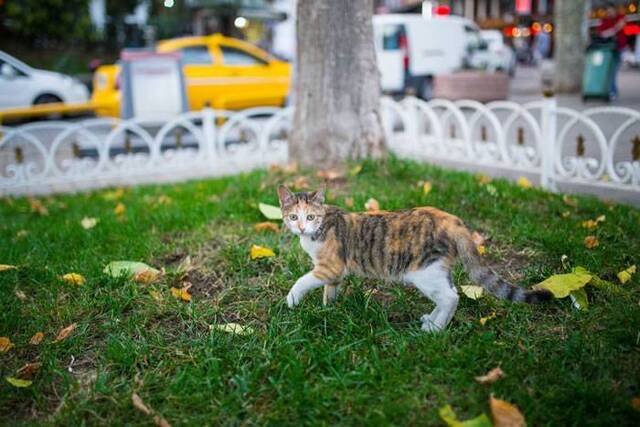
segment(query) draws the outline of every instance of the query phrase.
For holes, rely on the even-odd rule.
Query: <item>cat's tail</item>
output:
[[[528,290],[515,285],[503,279],[491,269],[483,265],[478,254],[476,246],[472,239],[468,229],[455,234],[457,234],[455,239],[458,255],[462,261],[472,281],[476,283],[489,292],[499,298],[517,302],[536,303],[547,301],[553,298],[553,294],[549,291],[545,289],[533,290]]]

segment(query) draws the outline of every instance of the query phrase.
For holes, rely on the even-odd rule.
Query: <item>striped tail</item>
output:
[[[545,289],[535,290],[528,290],[515,285],[503,279],[491,269],[482,265],[475,245],[468,230],[465,230],[457,234],[455,241],[457,249],[458,255],[461,259],[472,281],[476,283],[486,290],[494,295],[498,298],[517,302],[536,303],[547,301],[553,299],[553,294],[549,291]]]

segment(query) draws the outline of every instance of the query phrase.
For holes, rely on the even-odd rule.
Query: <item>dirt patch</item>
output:
[[[214,273],[207,273],[197,269],[195,269],[188,272],[181,277],[181,281],[182,283],[186,282],[192,284],[188,291],[193,295],[202,298],[212,298],[225,287],[225,283],[223,279],[224,274]]]

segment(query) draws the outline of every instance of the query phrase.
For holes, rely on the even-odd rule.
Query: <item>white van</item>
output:
[[[471,57],[476,50],[487,48],[480,36],[479,29],[475,23],[465,18],[454,16],[442,16],[426,18],[419,14],[385,14],[374,16],[373,22],[377,61],[381,74],[382,91],[392,93],[401,93],[411,90],[424,99],[430,99],[433,87],[432,82],[433,77],[440,74],[446,74],[460,69],[469,64]]]

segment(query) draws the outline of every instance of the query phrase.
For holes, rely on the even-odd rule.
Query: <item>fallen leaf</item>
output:
[[[251,249],[250,250],[250,255],[251,259],[257,259],[276,256],[275,255],[274,251],[269,248],[264,247],[257,245],[252,245]]]
[[[632,398],[630,403],[631,403],[632,408],[636,410],[636,411],[640,411],[640,397],[635,397],[633,398]]]
[[[484,255],[486,252],[486,247],[483,245],[479,245],[476,247],[479,255]]]
[[[340,179],[344,177],[344,173],[343,172],[336,169],[329,169],[325,170],[321,170],[317,172],[317,176],[320,178],[330,181],[336,180]]]
[[[483,295],[484,290],[482,287],[473,285],[464,285],[460,287],[464,295],[471,299],[476,300],[482,297]]]
[[[39,331],[40,332],[36,332],[30,339],[29,344],[34,345],[39,345],[42,341],[44,337],[44,333]]]
[[[36,362],[32,363],[27,363],[23,366],[16,372],[18,376],[22,379],[31,380],[35,375],[40,368],[42,363]]]
[[[576,268],[570,273],[555,275],[553,275],[533,287],[533,289],[546,289],[552,292],[555,298],[563,298],[569,295],[573,291],[580,289],[590,282],[593,276],[585,270]]]
[[[463,421],[459,421],[456,415],[450,405],[446,405],[439,410],[439,414],[441,418],[447,426],[452,427],[492,427],[491,421],[489,419],[484,413],[477,417],[469,420]]]
[[[134,407],[146,415],[150,416],[152,415],[152,411],[147,407],[137,393],[133,393],[132,396],[132,402]]]
[[[282,167],[283,172],[287,174],[294,174],[299,170],[298,163],[294,161],[293,162],[289,162],[283,169]]]
[[[57,335],[54,341],[52,342],[59,342],[64,340],[74,331],[77,326],[77,323],[72,323],[72,324],[60,330]]]
[[[49,214],[48,210],[43,204],[40,200],[31,198],[29,200],[31,211],[38,214],[42,216],[45,216]]]
[[[104,200],[108,201],[112,201],[119,200],[123,196],[125,192],[123,188],[119,188],[114,190],[104,192],[102,196]]]
[[[582,227],[584,228],[591,229],[597,227],[598,224],[605,221],[606,219],[605,215],[601,215],[594,220],[587,220],[582,222]]]
[[[154,268],[142,262],[128,261],[113,261],[107,264],[103,270],[104,273],[116,278],[123,276],[130,278],[134,278],[139,277],[143,280],[155,277],[156,279],[161,275],[161,271]]]
[[[564,195],[563,195],[562,199],[564,203],[565,204],[572,207],[577,207],[578,204],[576,199],[570,197],[570,196],[566,194]]]
[[[159,302],[163,300],[162,294],[156,290],[153,290],[153,289],[149,291],[149,293],[153,299]]]
[[[354,205],[354,199],[350,197],[347,197],[344,202],[346,207],[352,208]]]
[[[27,236],[29,232],[27,230],[23,229],[22,229],[17,232],[16,233],[16,237],[17,239],[21,239]]]
[[[489,176],[484,174],[479,174],[475,176],[477,180],[480,185],[485,185],[491,182],[492,180],[493,179]]]
[[[562,217],[564,218],[568,218],[571,214],[571,212],[569,211],[563,211],[561,214]]]
[[[31,386],[32,382],[31,380],[17,379],[19,378],[10,377],[6,377],[6,381],[8,382],[15,387],[22,388],[28,387]]]
[[[494,426],[495,427],[525,427],[526,425],[525,418],[516,406],[506,401],[494,398],[492,394],[490,398],[490,404]]]
[[[484,326],[488,320],[494,319],[496,317],[496,313],[494,310],[492,313],[485,317],[480,318],[479,321],[482,326]]]
[[[366,202],[364,206],[367,211],[376,211],[380,210],[379,202],[375,199],[373,198],[369,198]]]
[[[123,203],[119,202],[113,210],[115,214],[119,216],[123,215],[126,211],[126,207]]]
[[[425,195],[430,193],[433,187],[432,183],[430,181],[426,181],[422,186],[423,194],[425,194]]]
[[[301,190],[310,188],[310,184],[308,178],[304,176],[299,176],[293,179],[292,186],[293,187]]]
[[[258,203],[258,207],[260,211],[267,219],[272,220],[282,220],[282,210],[278,207],[262,203]]]
[[[9,270],[13,270],[17,269],[17,267],[13,265],[0,264],[0,272]]]
[[[506,375],[500,367],[496,367],[491,370],[486,374],[481,376],[476,376],[475,379],[478,383],[483,384],[490,384],[494,383]]]
[[[69,284],[78,285],[78,286],[82,285],[86,282],[85,277],[77,273],[73,273],[68,273],[61,276],[61,279],[65,282]]]
[[[354,176],[358,175],[362,170],[363,166],[360,164],[358,165],[356,165],[349,170],[349,175]]]
[[[156,282],[160,278],[161,274],[158,270],[154,269],[146,269],[138,272],[133,275],[133,280],[138,283],[146,284],[150,284]]]
[[[599,241],[596,236],[591,235],[586,237],[585,236],[584,243],[585,247],[589,249],[593,249],[599,245]]]
[[[572,304],[576,309],[585,311],[588,310],[588,299],[586,291],[584,288],[571,291],[569,295],[572,301]]]
[[[25,301],[27,298],[26,294],[22,291],[18,289],[14,290],[16,297],[22,301]]]
[[[214,329],[229,333],[240,335],[248,335],[254,333],[253,328],[235,323],[227,323],[225,324],[221,324],[211,325],[210,329]]]
[[[0,353],[4,353],[8,351],[12,348],[14,347],[14,345],[8,337],[0,337]]]
[[[596,218],[596,222],[605,222],[606,218],[606,216],[605,215],[601,215]]]
[[[632,265],[626,269],[617,273],[617,276],[621,284],[622,283],[623,284],[629,281],[634,273],[636,273],[636,265]]]
[[[85,229],[90,229],[96,226],[98,222],[98,219],[91,217],[85,217],[80,221],[81,226]]]
[[[170,197],[166,195],[162,194],[155,200],[155,203],[159,205],[167,205],[173,203],[173,199]]]
[[[278,224],[271,222],[262,222],[254,225],[254,229],[257,231],[268,231],[277,233],[279,230]]]
[[[530,180],[525,177],[522,177],[522,176],[518,178],[517,183],[518,186],[524,189],[528,189],[532,187],[532,184]]]
[[[192,300],[192,296],[188,291],[188,289],[183,288],[179,289],[174,287],[171,287],[171,292],[174,297],[180,299],[184,301],[190,302]]]

